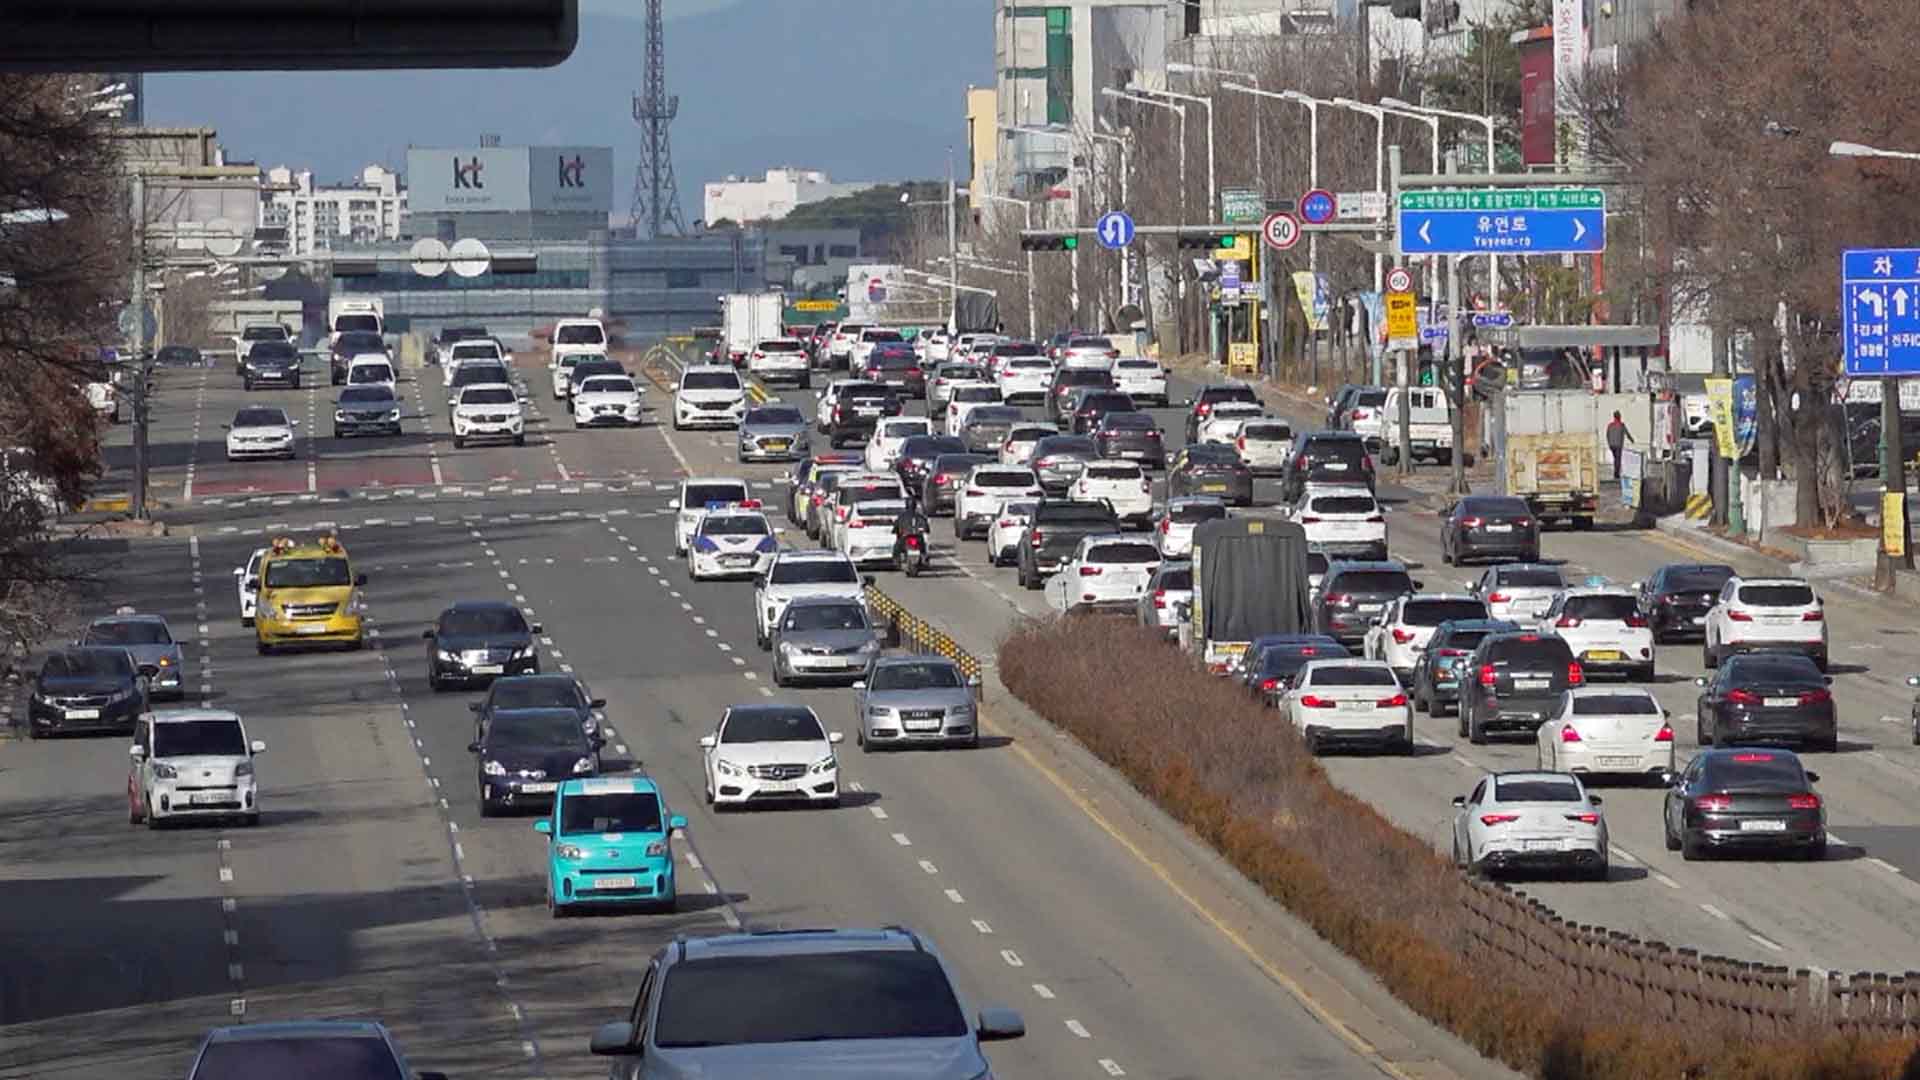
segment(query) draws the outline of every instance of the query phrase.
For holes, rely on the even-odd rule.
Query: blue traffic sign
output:
[[[1920,249],[1858,249],[1843,252],[1841,308],[1845,371],[1853,376],[1891,376],[1920,374]]]
[[[1472,323],[1475,327],[1488,328],[1501,328],[1510,327],[1513,323],[1513,317],[1511,313],[1505,312],[1479,312],[1472,315]]]
[[[1333,193],[1322,189],[1314,189],[1303,194],[1298,204],[1298,215],[1303,222],[1310,224],[1323,224],[1333,221],[1337,214],[1337,201]]]
[[[1498,211],[1468,210],[1400,210],[1398,236],[1402,251],[1407,254],[1522,254],[1599,253],[1605,250],[1605,209],[1538,209]]]
[[[1135,224],[1131,217],[1123,211],[1114,210],[1103,214],[1095,223],[1095,236],[1101,246],[1110,250],[1116,250],[1129,246],[1135,235]]]

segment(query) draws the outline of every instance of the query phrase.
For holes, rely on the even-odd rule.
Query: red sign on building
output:
[[[1551,27],[1540,27],[1514,34],[1514,43],[1518,48],[1521,77],[1521,152],[1525,165],[1550,165],[1556,163],[1555,112],[1556,88],[1554,67],[1555,59]]]

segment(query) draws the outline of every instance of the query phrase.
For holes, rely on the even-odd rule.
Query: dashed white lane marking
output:
[[[1649,875],[1659,883],[1666,887],[1676,890],[1680,890],[1681,886],[1679,882],[1666,874],[1656,871],[1652,871]]]
[[[1016,968],[1024,967],[1024,962],[1016,952],[1010,949],[1002,949],[999,955],[1008,966]]]
[[[919,865],[923,872],[930,875],[934,875],[938,874],[938,867],[929,860],[921,859]]]
[[[1459,753],[1451,754],[1451,758],[1468,769],[1480,770],[1482,767],[1470,759]]]
[[[1705,903],[1699,903],[1699,908],[1712,917],[1725,921],[1730,921],[1730,917],[1725,912],[1711,904]]]
[[[1034,983],[1031,988],[1036,995],[1044,1000],[1053,1000],[1056,996],[1052,990],[1044,984],[1040,983]]]
[[[698,856],[689,850],[685,855],[689,866],[696,871],[702,869],[702,864]]]
[[[965,904],[964,896],[956,889],[949,888],[944,890],[944,894],[952,904]]]
[[[911,846],[911,841],[906,834],[897,832],[892,834],[892,838],[898,846]]]
[[[1609,851],[1613,858],[1624,862],[1635,863],[1640,861],[1637,857],[1619,847],[1610,845]]]
[[[993,930],[990,924],[981,919],[974,919],[970,922],[979,934],[984,935],[989,935],[993,934]]]
[[[1115,1061],[1109,1058],[1101,1058],[1098,1063],[1109,1076],[1116,1077],[1126,1076],[1126,1074],[1123,1068]]]
[[[878,820],[886,820],[888,816],[887,812],[881,807],[876,805],[868,808],[873,817]]]
[[[1776,943],[1759,934],[1750,932],[1748,935],[1749,939],[1762,947],[1774,952],[1784,952],[1783,947]]]
[[[1866,861],[1883,869],[1890,873],[1901,874],[1900,868],[1882,859],[1875,857],[1868,857]]]
[[[1091,1034],[1079,1020],[1075,1019],[1067,1019],[1064,1024],[1068,1031],[1079,1038],[1086,1039],[1091,1038]]]
[[[234,878],[233,872],[231,868],[226,866],[221,866],[218,875],[220,881],[224,884],[229,884],[233,882]]]

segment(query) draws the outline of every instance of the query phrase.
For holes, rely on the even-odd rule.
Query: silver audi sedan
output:
[[[874,662],[863,681],[854,683],[858,721],[856,738],[863,751],[920,745],[976,747],[980,741],[974,694],[957,664],[943,657],[922,655],[883,656]]]

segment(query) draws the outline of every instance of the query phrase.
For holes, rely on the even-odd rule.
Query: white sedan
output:
[[[931,421],[923,416],[882,418],[877,424],[874,435],[868,442],[864,452],[864,461],[867,469],[877,472],[892,469],[905,442],[915,436],[933,434]]]
[[[295,455],[294,427],[298,424],[279,407],[251,406],[238,411],[231,424],[226,425],[225,451],[228,461],[264,457],[292,459]]]
[[[1642,688],[1585,686],[1567,690],[1556,712],[1537,731],[1538,764],[1541,769],[1585,775],[1597,774],[1654,777],[1675,768],[1675,745],[1668,715],[1652,693]]]
[[[1283,701],[1286,714],[1313,754],[1334,746],[1360,746],[1391,749],[1403,754],[1413,753],[1412,707],[1394,672],[1384,662],[1350,659],[1311,661],[1301,667]]]
[[[638,426],[642,423],[642,389],[630,376],[609,374],[588,376],[571,396],[572,419],[576,428],[601,425]]]
[[[1609,862],[1608,828],[1600,808],[1601,798],[1589,794],[1579,780],[1569,773],[1538,771],[1492,773],[1482,778],[1469,795],[1454,797],[1455,814],[1452,847],[1454,861],[1470,873],[1483,874],[1506,870],[1575,870],[1597,880],[1606,880]]]
[[[712,735],[701,736],[706,801],[715,808],[778,800],[837,807],[840,803],[835,745],[843,740],[840,732],[825,732],[816,714],[806,706],[769,702],[728,706]]]

